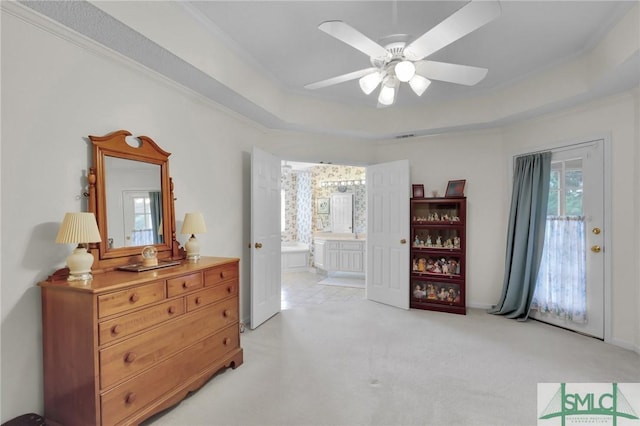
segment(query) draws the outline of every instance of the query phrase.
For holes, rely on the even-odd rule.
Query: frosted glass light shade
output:
[[[410,86],[416,95],[420,96],[424,93],[431,83],[431,81],[417,74],[415,74],[409,81]]]
[[[405,61],[400,62],[396,64],[395,69],[395,74],[399,81],[404,82],[409,82],[415,74],[416,70],[415,65],[410,61]]]
[[[93,255],[87,252],[86,244],[94,242],[100,242],[101,239],[94,213],[84,212],[74,212],[70,213],[66,213],[55,241],[57,243],[70,243],[79,245],[66,260],[69,271],[68,281],[75,281],[80,280],[85,281],[92,279],[91,268],[94,261]]]
[[[382,76],[380,72],[376,71],[363,77],[359,79],[359,84],[361,89],[364,93],[368,95],[372,93],[382,80]]]
[[[201,213],[186,213],[181,231],[181,234],[191,234],[191,237],[185,245],[187,260],[193,262],[197,262],[200,258],[200,245],[195,236],[197,234],[206,233],[207,231],[203,216]]]
[[[378,98],[378,102],[383,105],[387,106],[393,104],[393,103],[395,99],[395,88],[396,87],[392,86],[383,85]]]

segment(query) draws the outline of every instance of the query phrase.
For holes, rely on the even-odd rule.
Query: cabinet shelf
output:
[[[466,254],[466,197],[458,198],[411,198],[411,258],[410,273],[411,287],[410,308],[433,310],[461,314],[466,314],[466,282],[465,278]]]

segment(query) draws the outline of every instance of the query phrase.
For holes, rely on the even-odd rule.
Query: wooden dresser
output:
[[[72,426],[137,424],[152,415],[177,403],[225,367],[237,367],[243,363],[243,351],[240,346],[239,301],[239,260],[234,258],[203,257],[199,262],[142,272],[112,271],[98,274],[88,283],[49,280],[40,283],[42,298],[45,416],[48,424]]]

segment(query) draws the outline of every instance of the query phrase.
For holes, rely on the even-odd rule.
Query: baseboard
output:
[[[611,339],[604,342],[608,343],[634,352],[640,355],[640,346],[636,345],[633,344],[633,343],[618,339],[614,338]]]
[[[491,308],[492,308],[493,305],[489,305],[480,303],[468,303],[467,306],[469,308],[480,309],[487,310]]]

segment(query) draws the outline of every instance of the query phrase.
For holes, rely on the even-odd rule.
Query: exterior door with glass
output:
[[[530,315],[533,318],[598,338],[604,339],[604,285],[605,281],[604,240],[604,140],[599,140],[552,151],[551,177],[543,253]]]

